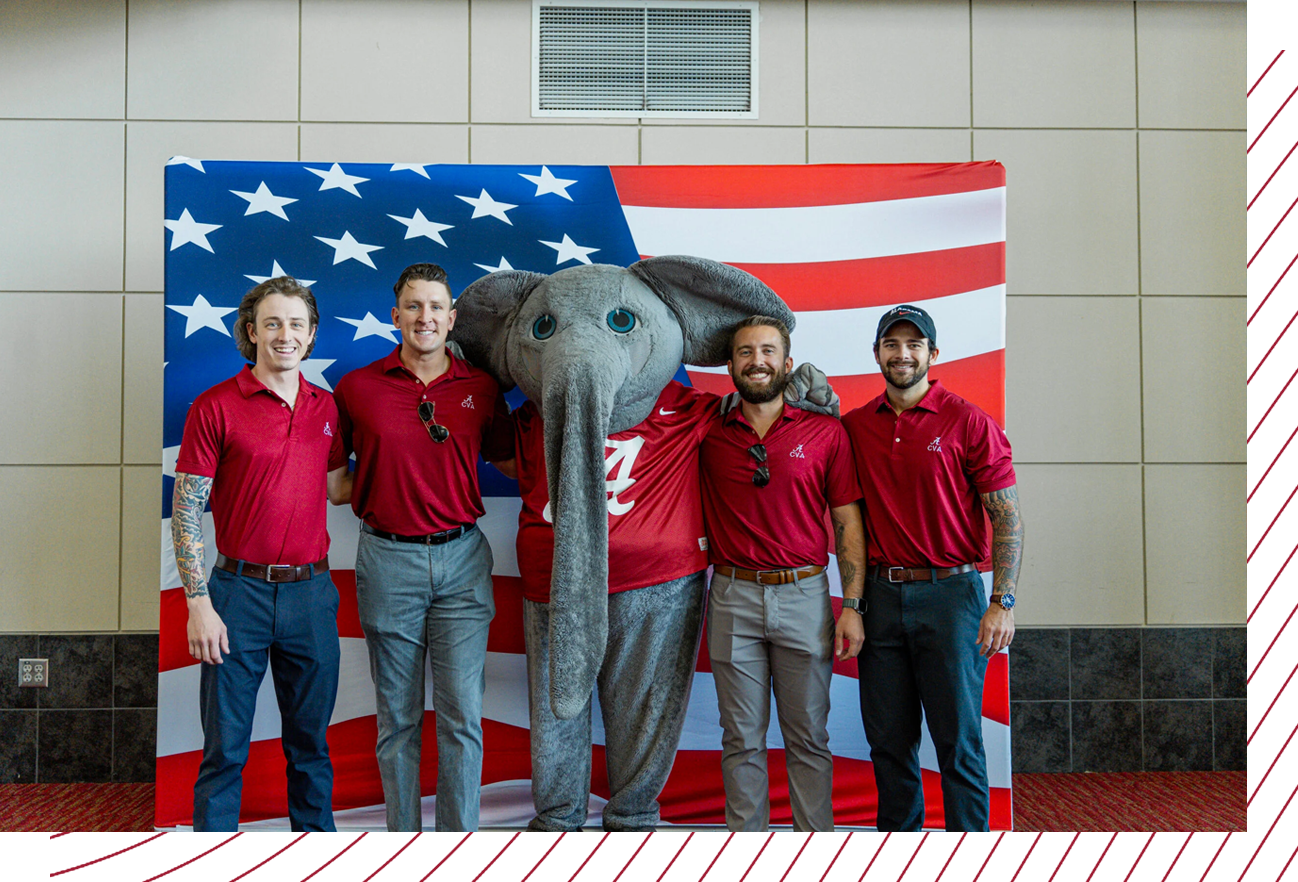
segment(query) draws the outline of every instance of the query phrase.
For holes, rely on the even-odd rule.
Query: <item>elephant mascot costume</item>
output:
[[[534,802],[533,830],[578,830],[587,818],[591,770],[591,695],[597,684],[606,735],[606,761],[611,797],[602,814],[605,830],[652,830],[660,819],[657,799],[671,769],[685,717],[703,617],[707,560],[698,480],[698,447],[723,400],[672,380],[680,364],[725,365],[732,327],[754,313],[777,317],[793,328],[794,315],[772,290],[750,274],[718,262],[692,257],[654,257],[630,266],[585,265],[547,275],[520,271],[497,271],[468,286],[456,303],[457,321],[451,336],[472,363],[490,372],[505,391],[517,384],[530,400],[515,411],[516,465],[523,500],[517,552],[524,584]],[[809,364],[790,375],[790,394],[827,406],[833,393]]]

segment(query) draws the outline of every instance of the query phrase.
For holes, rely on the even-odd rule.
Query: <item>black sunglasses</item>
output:
[[[447,427],[437,424],[434,419],[434,403],[427,401],[422,401],[418,407],[418,414],[433,441],[440,444],[447,440],[450,433]]]
[[[757,461],[758,465],[751,477],[752,483],[759,487],[763,487],[770,483],[770,473],[766,464],[767,458],[767,452],[763,443],[757,443],[748,448],[747,452]]]

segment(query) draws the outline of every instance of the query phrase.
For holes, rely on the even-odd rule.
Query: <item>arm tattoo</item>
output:
[[[205,576],[202,522],[203,512],[213,485],[213,478],[187,474],[177,472],[173,496],[171,530],[178,570],[188,599],[204,596],[208,594]]]
[[[863,549],[848,546],[845,542],[846,534],[846,522],[831,509],[830,516],[834,532],[837,563],[843,588],[846,596],[848,587],[855,582],[858,572],[857,563],[853,558],[855,554],[859,552],[863,553]]]
[[[979,495],[991,519],[993,527],[992,550],[993,576],[993,590],[994,594],[1015,593],[1022,560],[1024,530],[1021,518],[1016,484],[1004,489]]]

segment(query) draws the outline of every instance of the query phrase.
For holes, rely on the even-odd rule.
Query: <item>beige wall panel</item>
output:
[[[129,119],[292,120],[298,119],[299,7],[297,0],[131,0],[128,22],[127,107]]]
[[[1139,465],[1051,465],[1015,464],[1025,528],[1024,559],[1016,618],[1019,626],[1068,625],[1138,625],[1144,622],[1143,559],[1141,521],[1141,477]]]
[[[1246,612],[1245,551],[1245,468],[1241,465],[1150,465],[1145,470],[1145,527],[1147,547],[1148,625],[1211,624],[1244,624]]]
[[[558,124],[571,123],[576,124],[627,123],[625,118],[532,118],[531,113],[532,4],[521,0],[473,0],[470,11],[470,114],[473,122],[488,122]]]
[[[466,122],[468,117],[468,0],[428,2],[421,0],[302,0],[301,116],[303,120]]]
[[[0,295],[0,314],[6,318],[0,325],[0,375],[7,379],[0,387],[0,413],[5,414],[9,430],[0,433],[0,464],[118,463],[121,449],[121,376],[122,294],[6,293]]]
[[[1140,350],[1140,327],[1136,297],[1009,297],[1007,304],[1006,374],[1006,419],[1016,461],[1044,463],[1139,462],[1141,456],[1140,395],[1133,381]]]
[[[34,467],[0,466],[0,498],[6,501],[0,513],[0,582],[0,631],[112,631],[118,629],[119,561],[119,467]]]
[[[1140,163],[1141,265],[1143,294],[1243,294],[1245,290],[1245,136],[1243,132],[1200,132],[1142,131],[1139,138]]]
[[[637,164],[639,130],[635,125],[578,127],[565,125],[535,126],[486,125],[473,127],[470,136],[471,161],[475,163],[500,164],[548,163],[553,165],[566,164]]]
[[[468,161],[468,127],[464,125],[434,124],[307,124],[301,126],[301,157],[304,162],[394,162],[464,163]]]
[[[972,144],[969,129],[873,129],[851,128],[811,128],[809,132],[808,161],[812,163],[892,163],[915,162],[965,162],[971,160]]]
[[[975,126],[1010,127],[1127,127],[1135,125],[1135,48],[1132,3],[1094,3],[1087,0],[1055,0],[1028,4],[1012,0],[972,0],[973,116]]]
[[[999,160],[1005,165],[1007,177],[1007,281],[1010,294],[1136,294],[1138,289],[1138,261],[1135,133],[1130,131],[979,131],[974,132],[974,157],[978,160]]]
[[[809,0],[807,8],[809,119],[811,125],[898,126],[966,126],[970,124],[969,5],[963,0],[938,0],[861,3],[850,0]]]
[[[1193,128],[1245,128],[1245,3],[1136,3],[1139,110],[1139,124],[1144,127]]]
[[[1243,298],[1185,298],[1142,298],[1142,314],[1145,457],[1146,462],[1224,462],[1241,463],[1245,461],[1245,388],[1242,381],[1245,358],[1245,338],[1237,331],[1245,325],[1245,302]]]
[[[132,122],[127,125],[126,260],[126,288],[133,291],[163,291],[164,253],[170,238],[164,238],[164,173],[167,160],[176,155],[215,160],[295,161],[298,156],[298,126],[293,124],[159,122]],[[181,173],[191,173],[189,166],[181,166]]]
[[[677,127],[646,127],[641,134],[641,163],[648,165],[687,164],[801,164],[806,162],[806,130],[799,128]]]
[[[47,121],[0,121],[0,154],[5,164],[5,185],[0,190],[0,218],[4,218],[4,234],[0,236],[0,290],[122,291],[123,126],[121,122]]]
[[[10,1],[0,5],[0,117],[75,118],[121,118],[125,110],[126,20],[125,0],[88,3],[83,0],[44,0],[38,3]]]
[[[162,473],[158,466],[129,466],[122,469],[122,526],[121,629],[126,630],[157,630],[159,625],[160,558]]]
[[[125,300],[123,347],[123,430],[122,461],[130,463],[161,463],[163,402],[164,320],[163,294],[126,294]]]
[[[804,125],[806,121],[806,13],[804,0],[762,0],[760,6],[758,68],[757,78],[759,118],[727,120],[700,118],[665,118],[647,117],[642,120],[645,125],[715,125],[722,122],[728,125]]]

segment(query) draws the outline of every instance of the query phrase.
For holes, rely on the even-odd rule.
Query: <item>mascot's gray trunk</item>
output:
[[[556,717],[566,720],[581,712],[590,697],[590,687],[602,663],[608,628],[607,603],[590,603],[591,591],[608,591],[608,522],[605,468],[605,440],[617,390],[626,378],[628,366],[620,351],[599,350],[599,339],[588,340],[580,327],[569,334],[563,346],[550,347],[545,352],[544,369],[547,379],[542,401],[548,481],[556,548],[566,548],[568,553],[554,555],[551,589],[550,618],[552,641],[566,650],[551,655],[551,706]]]

